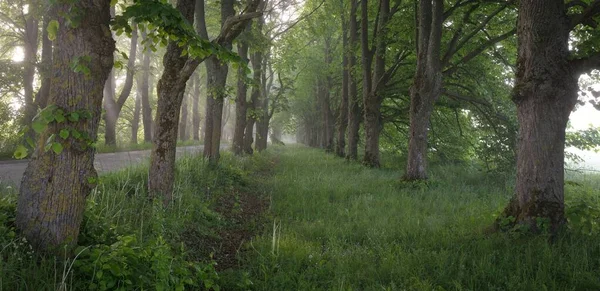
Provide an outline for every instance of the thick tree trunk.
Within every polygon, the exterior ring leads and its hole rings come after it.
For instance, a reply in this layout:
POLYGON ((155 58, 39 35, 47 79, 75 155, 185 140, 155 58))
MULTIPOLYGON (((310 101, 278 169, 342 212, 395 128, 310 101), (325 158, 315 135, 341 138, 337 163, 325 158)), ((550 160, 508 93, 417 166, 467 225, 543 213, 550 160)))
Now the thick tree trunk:
MULTIPOLYGON (((150 76, 150 60, 151 50, 147 49, 143 54, 141 82, 137 84, 140 87, 142 107, 142 120, 144 131, 144 142, 152 142, 152 125, 153 121, 152 112, 152 108, 150 104, 150 100, 149 93, 152 87, 151 87, 149 82, 150 76)), ((142 39, 145 40, 146 39, 146 35, 145 31, 142 31, 142 39)))
POLYGON ((196 72, 193 76, 194 80, 194 92, 192 98, 193 105, 192 106, 192 120, 193 138, 196 142, 200 140, 200 115, 199 106, 201 82, 200 81, 199 74, 196 72))
POLYGON ((128 58, 126 78, 121 92, 117 100, 114 99, 114 69, 109 82, 111 82, 112 89, 111 90, 112 94, 106 96, 105 105, 106 112, 105 117, 105 124, 106 128, 105 135, 105 144, 111 146, 116 146, 116 127, 118 118, 125 103, 131 92, 133 85, 135 70, 134 66, 137 52, 137 37, 138 39, 137 27, 134 23, 130 45, 130 49, 128 58))
MULTIPOLYGON (((238 74, 236 104, 236 119, 233 139, 232 144, 232 148, 235 155, 239 156, 244 153, 244 132, 246 128, 247 112, 247 92, 246 73, 244 69, 240 66, 237 73, 238 74)), ((242 60, 246 62, 248 61, 248 52, 249 46, 246 41, 240 41, 238 48, 238 53, 242 60)))
POLYGON ((524 0, 519 2, 517 74, 513 100, 517 106, 519 125, 517 148, 517 177, 514 197, 504 212, 505 217, 511 216, 515 219, 514 223, 529 226, 532 231, 536 232, 546 225, 553 234, 566 222, 564 215, 564 153, 565 131, 569 116, 577 100, 578 84, 578 75, 569 61, 570 57, 568 46, 570 23, 563 0, 542 1, 524 0))
MULTIPOLYGON (((163 58, 164 70, 162 75, 157 85, 158 98, 153 139, 153 148, 151 152, 149 173, 148 188, 150 198, 161 197, 165 206, 169 204, 172 198, 172 194, 174 181, 175 167, 176 147, 180 109, 186 82, 181 81, 180 73, 188 58, 182 55, 183 48, 174 42, 170 42, 167 47, 167 50, 163 58)), ((176 7, 188 22, 193 22, 195 6, 195 0, 179 0, 176 7)))
POLYGON ((221 64, 217 57, 213 56, 206 61, 207 73, 207 97, 204 132, 204 155, 212 165, 218 163, 220 156, 221 125, 222 121, 224 100, 226 97, 225 88, 228 71, 228 64, 221 64))
POLYGON ((442 85, 441 50, 442 25, 443 21, 443 0, 422 0, 419 13, 417 67, 411 91, 410 120, 407 167, 404 179, 409 180, 420 180, 427 179, 427 138, 430 122, 430 117, 435 103, 441 93, 442 85))
POLYGON ((182 101, 180 122, 179 129, 179 139, 183 141, 185 141, 189 139, 189 135, 187 131, 188 115, 189 108, 188 107, 188 103, 189 95, 184 92, 183 95, 183 101, 182 101))
POLYGON ((43 150, 47 139, 51 134, 57 134, 62 129, 70 128, 87 133, 92 140, 96 140, 102 102, 102 90, 113 64, 113 54, 115 46, 109 27, 110 15, 109 11, 110 1, 104 1, 79 1, 71 3, 58 3, 54 4, 58 17, 59 27, 56 37, 57 47, 54 51, 53 75, 50 90, 49 102, 68 113, 81 109, 92 114, 90 118, 83 118, 76 122, 60 123, 51 123, 46 131, 39 137, 36 150, 29 163, 22 180, 17 208, 16 223, 29 242, 38 250, 63 254, 65 245, 69 248, 76 245, 85 206, 86 197, 95 185, 97 175, 93 165, 95 150, 87 145, 87 141, 72 140, 72 137, 65 141, 58 139, 65 147, 59 154, 43 150), (73 60, 81 56, 87 56, 91 59, 87 64, 91 74, 76 73, 70 66, 73 60), (64 18, 75 8, 85 15, 78 26, 74 27, 64 18))
POLYGON ((358 35, 358 29, 357 16, 358 4, 357 0, 351 0, 351 7, 349 25, 349 39, 348 44, 350 51, 348 54, 349 87, 348 92, 348 101, 349 105, 348 112, 348 147, 347 158, 351 160, 357 160, 358 156, 358 152, 359 130, 361 117, 360 100, 358 96, 357 83, 357 78, 354 74, 357 61, 355 51, 357 45, 358 35))

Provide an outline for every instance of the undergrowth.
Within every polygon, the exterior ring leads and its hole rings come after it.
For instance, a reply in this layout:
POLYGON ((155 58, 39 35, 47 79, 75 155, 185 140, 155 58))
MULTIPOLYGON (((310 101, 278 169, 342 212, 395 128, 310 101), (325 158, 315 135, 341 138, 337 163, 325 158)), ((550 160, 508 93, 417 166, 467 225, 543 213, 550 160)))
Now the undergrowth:
MULTIPOLYGON (((146 196, 147 168, 142 166, 104 175, 100 179, 99 185, 88 198, 78 244, 74 257, 52 257, 35 254, 24 238, 20 237, 14 226, 16 195, 15 190, 2 187, 0 198, 0 290, 220 290, 223 284, 218 270, 222 269, 219 264, 230 250, 221 250, 218 245, 225 239, 220 236, 226 230, 241 229, 253 227, 232 218, 230 214, 222 209, 223 197, 240 197, 245 201, 253 200, 264 201, 261 186, 255 181, 265 179, 255 173, 263 173, 271 166, 272 156, 260 155, 241 159, 225 154, 219 167, 210 169, 200 157, 185 157, 178 160, 174 198, 169 208, 164 209, 161 202, 151 203, 146 196), (212 247, 197 244, 201 242, 210 242, 212 247), (231 223, 239 223, 234 228, 231 223)), ((253 235, 258 229, 248 229, 248 236, 253 235)), ((256 218, 243 218, 249 223, 256 218)), ((237 262, 233 262, 228 268, 236 267, 237 262)), ((246 208, 243 203, 237 208, 246 208)))

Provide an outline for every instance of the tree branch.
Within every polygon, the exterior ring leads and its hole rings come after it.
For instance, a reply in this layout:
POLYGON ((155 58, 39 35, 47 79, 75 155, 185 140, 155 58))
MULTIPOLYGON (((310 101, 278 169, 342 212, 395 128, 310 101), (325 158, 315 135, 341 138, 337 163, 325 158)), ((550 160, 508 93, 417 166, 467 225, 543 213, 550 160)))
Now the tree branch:
MULTIPOLYGON (((582 13, 571 15, 571 29, 580 24, 583 24, 591 27, 596 28, 598 24, 593 18, 600 14, 600 0, 594 0, 590 5, 586 7, 582 13)), ((579 3, 575 2, 578 4, 572 4, 581 6, 586 4, 582 3, 579 3)))

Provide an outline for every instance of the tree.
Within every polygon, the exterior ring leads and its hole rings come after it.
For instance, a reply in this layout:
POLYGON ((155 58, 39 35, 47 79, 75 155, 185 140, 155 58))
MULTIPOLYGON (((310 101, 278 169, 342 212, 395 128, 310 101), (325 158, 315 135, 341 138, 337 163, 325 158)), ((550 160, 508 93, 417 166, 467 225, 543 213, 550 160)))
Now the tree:
POLYGON ((342 49, 343 53, 342 68, 342 87, 341 100, 338 112, 337 126, 336 145, 335 153, 340 157, 345 157, 346 135, 346 130, 348 126, 348 97, 349 95, 348 91, 350 87, 349 83, 350 81, 349 61, 348 34, 348 24, 345 16, 344 1, 340 0, 342 36, 342 49))
MULTIPOLYGON (((248 102, 246 101, 248 88, 247 83, 247 76, 244 68, 240 66, 237 72, 237 84, 236 107, 236 116, 233 140, 232 141, 232 149, 235 155, 239 156, 244 153, 244 132, 246 128, 248 102)), ((238 43, 238 53, 244 62, 249 62, 248 55, 249 45, 246 39, 250 26, 248 26, 246 34, 241 37, 238 43)))
MULTIPOLYGON (((569 37, 573 29, 587 25, 596 26, 593 17, 600 15, 600 1, 594 1, 589 5, 582 2, 573 3, 569 5, 578 6, 580 13, 568 14, 568 6, 561 0, 521 0, 519 4, 517 31, 518 39, 518 54, 516 80, 513 92, 513 101, 516 105, 519 124, 517 147, 517 171, 514 197, 504 211, 504 217, 514 217, 514 224, 526 225, 534 232, 540 231, 545 224, 554 235, 566 221, 564 214, 564 159, 565 131, 570 114, 577 101, 578 95, 578 79, 581 74, 600 67, 600 53, 592 47, 591 50, 582 50, 581 45, 574 50, 591 52, 583 56, 577 55, 569 50, 569 37)), ((575 45, 582 42, 581 38, 575 45)))
MULTIPOLYGON (((152 108, 150 104, 149 89, 151 88, 149 80, 150 78, 150 63, 151 51, 147 49, 143 53, 143 57, 141 70, 142 70, 141 78, 138 83, 142 106, 142 120, 144 131, 144 142, 152 142, 152 108)), ((146 32, 142 29, 141 35, 144 42, 146 39, 146 32)))
POLYGON ((133 85, 135 70, 135 63, 137 51, 138 34, 135 22, 132 27, 130 48, 126 70, 126 78, 121 92, 116 101, 114 98, 115 87, 114 82, 114 72, 112 72, 106 85, 105 92, 105 107, 106 113, 104 117, 105 123, 105 144, 111 146, 116 146, 116 131, 117 121, 122 110, 131 92, 133 85))
POLYGON ((102 103, 102 90, 113 64, 113 53, 116 46, 109 29, 110 15, 110 1, 96 1, 58 2, 53 8, 58 26, 56 33, 56 48, 53 54, 53 73, 48 103, 54 105, 53 110, 48 110, 40 117, 49 124, 38 139, 34 153, 27 167, 21 185, 17 209, 16 224, 31 244, 38 250, 59 253, 64 245, 71 247, 76 245, 85 206, 86 197, 94 187, 97 176, 93 163, 95 150, 88 143, 96 139, 102 103), (49 152, 44 150, 47 140, 54 135, 56 141, 49 152), (73 135, 74 131, 90 138, 78 139, 73 135), (80 22, 76 25, 71 23, 74 15, 80 22), (71 133, 64 139, 64 131, 71 133))
MULTIPOLYGON (((450 76, 470 61, 497 43, 506 39, 514 34, 515 30, 506 30, 496 36, 491 35, 485 30, 495 18, 509 6, 512 2, 491 2, 486 4, 470 1, 458 1, 446 11, 444 11, 444 1, 438 0, 421 0, 419 5, 417 21, 417 66, 411 88, 410 123, 407 164, 404 179, 409 180, 416 180, 427 179, 427 164, 428 132, 430 124, 430 119, 435 103, 444 91, 443 78, 450 76), (456 17, 452 37, 446 45, 442 45, 444 35, 442 27, 444 22, 452 16, 456 17), (482 10, 485 16, 480 22, 474 22, 471 18, 474 13, 482 10), (488 13, 483 5, 499 6, 488 13), (478 35, 486 36, 478 42, 474 41, 478 35), (470 43, 478 43, 474 48, 466 45, 470 43), (442 47, 445 47, 445 52, 442 57, 442 47), (458 58, 457 62, 452 60, 458 58)), ((450 91, 449 95, 453 95, 450 91)))
MULTIPOLYGON (((221 58, 235 59, 227 50, 223 49, 223 45, 231 42, 243 29, 249 20, 259 15, 256 11, 260 0, 249 2, 241 14, 232 16, 224 20, 223 26, 219 35, 212 41, 208 41, 208 35, 204 18, 204 1, 180 0, 177 3, 177 11, 183 18, 165 21, 162 15, 158 14, 151 15, 150 20, 159 22, 163 21, 165 36, 179 34, 174 41, 172 37, 167 47, 167 51, 163 58, 164 70, 157 87, 158 100, 153 141, 153 148, 151 152, 148 188, 151 197, 162 197, 164 205, 168 205, 171 201, 174 179, 176 144, 181 103, 187 82, 198 66, 210 55, 216 52, 221 58), (196 33, 191 28, 190 23, 193 23, 195 13, 198 19, 196 33), (194 57, 189 57, 190 52, 194 57)), ((212 140, 205 140, 205 153, 209 151, 212 157, 218 157, 218 147, 212 147, 219 142, 212 140)), ((138 3, 133 5, 132 13, 138 9, 144 9, 144 3, 138 3)), ((161 2, 156 4, 162 7, 156 11, 172 8, 161 2)))
POLYGON ((351 160, 358 160, 358 148, 359 132, 361 117, 361 103, 358 98, 357 77, 355 73, 357 65, 356 55, 355 51, 357 46, 358 34, 357 12, 358 8, 358 0, 351 0, 351 6, 349 20, 349 28, 348 45, 349 49, 348 58, 348 69, 349 73, 348 92, 348 145, 347 158, 351 160))

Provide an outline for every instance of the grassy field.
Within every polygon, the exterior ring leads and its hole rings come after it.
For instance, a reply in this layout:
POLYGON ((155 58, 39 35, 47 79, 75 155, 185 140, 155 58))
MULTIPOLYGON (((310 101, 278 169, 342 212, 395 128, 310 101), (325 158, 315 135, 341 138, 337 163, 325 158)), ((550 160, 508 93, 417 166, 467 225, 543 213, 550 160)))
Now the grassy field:
POLYGON ((491 225, 510 197, 512 186, 511 179, 499 174, 489 174, 464 166, 433 166, 429 183, 411 184, 400 182, 400 169, 371 170, 312 149, 295 148, 278 151, 279 162, 270 183, 273 220, 268 231, 250 244, 251 255, 246 260, 257 290, 600 290, 600 240, 597 227, 600 177, 591 175, 572 177, 567 189, 571 227, 551 245, 546 237, 531 237, 519 231, 497 234, 485 234, 484 230, 491 225))
POLYGON ((385 157, 385 169, 368 169, 355 162, 349 162, 318 150, 295 146, 273 147, 266 153, 239 159, 225 153, 219 168, 209 168, 200 157, 182 158, 177 165, 175 199, 168 210, 148 201, 145 190, 147 169, 140 167, 104 175, 98 187, 89 197, 76 258, 52 258, 35 254, 14 229, 15 192, 10 189, 0 189, 0 261, 0 290, 198 290, 204 289, 227 290, 600 290, 600 176, 592 174, 569 173, 567 177, 567 211, 570 226, 550 244, 546 235, 534 237, 519 229, 492 234, 485 231, 494 221, 510 197, 513 186, 511 175, 484 172, 471 165, 432 165, 430 182, 408 183, 399 180, 402 173, 399 158, 385 157))

